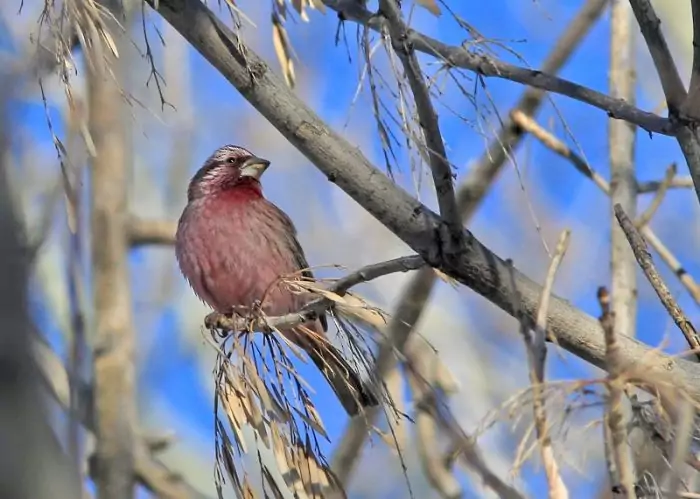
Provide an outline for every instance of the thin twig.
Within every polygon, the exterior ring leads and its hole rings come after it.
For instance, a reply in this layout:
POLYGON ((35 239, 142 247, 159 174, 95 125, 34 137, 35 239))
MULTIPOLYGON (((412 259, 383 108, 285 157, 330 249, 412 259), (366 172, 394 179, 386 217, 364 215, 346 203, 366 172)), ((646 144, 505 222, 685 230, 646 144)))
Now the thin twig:
MULTIPOLYGON (((655 192, 660 188, 663 182, 664 181, 647 181, 638 183, 638 193, 643 194, 655 192)), ((672 180, 668 186, 669 189, 686 188, 692 188, 693 184, 692 177, 676 177, 672 180)))
POLYGON ((457 206, 454 187, 454 180, 437 117, 423 73, 412 45, 407 44, 408 28, 402 18, 401 10, 396 0, 379 0, 379 11, 386 17, 392 46, 401 61, 415 101, 420 126, 422 130, 426 146, 440 213, 442 217, 448 224, 448 251, 457 251, 460 246, 463 234, 462 225, 457 206))
POLYGON ((638 263, 666 309, 686 339, 690 348, 696 350, 696 355, 700 361, 700 339, 693 325, 680 307, 658 272, 649 253, 644 240, 630 219, 619 204, 614 207, 615 215, 630 244, 632 250, 638 263))
POLYGON ((608 392, 605 419, 608 430, 609 444, 612 455, 611 466, 614 462, 615 473, 611 476, 613 488, 625 495, 628 499, 636 499, 636 485, 634 471, 631 466, 633 462, 629 453, 625 428, 625 415, 623 409, 623 396, 625 382, 623 368, 621 364, 617 336, 614 330, 614 311, 604 311, 600 321, 605 333, 606 355, 606 364, 609 375, 607 384, 608 392))
MULTIPOLYGON (((609 116, 633 123, 649 132, 674 135, 674 127, 670 120, 641 110, 622 101, 567 80, 555 77, 543 71, 516 66, 477 52, 472 52, 463 47, 449 45, 409 28, 407 32, 406 42, 412 45, 414 49, 436 57, 447 65, 467 69, 485 77, 492 77, 509 80, 543 90, 564 95, 605 111, 609 116)), ((361 2, 346 2, 342 0, 323 0, 324 4, 343 15, 343 19, 356 22, 377 30, 381 30, 381 20, 363 6, 361 2)))
POLYGON ((528 355, 528 361, 533 392, 533 406, 535 426, 540 446, 542 459, 547 479, 550 499, 565 499, 570 496, 561 476, 552 445, 548 427, 544 396, 542 391, 545 375, 545 365, 547 352, 546 339, 546 325, 549 300, 557 271, 568 247, 570 231, 565 229, 561 234, 549 265, 542 293, 534 331, 530 332, 525 326, 522 330, 528 355))
POLYGON ((654 215, 662 203, 669 188, 675 177, 677 170, 676 164, 673 163, 667 168, 665 176, 649 206, 638 218, 635 225, 641 230, 644 227, 649 224, 654 215))
MULTIPOLYGON (((520 113, 513 113, 512 118, 521 126, 554 152, 566 159, 580 172, 593 181, 606 195, 610 195, 610 186, 606 180, 581 158, 572 151, 560 140, 554 136, 531 118, 520 113)), ((684 268, 680 262, 647 225, 643 227, 640 231, 644 237, 678 278, 696 302, 700 305, 700 287, 694 279, 684 268)))

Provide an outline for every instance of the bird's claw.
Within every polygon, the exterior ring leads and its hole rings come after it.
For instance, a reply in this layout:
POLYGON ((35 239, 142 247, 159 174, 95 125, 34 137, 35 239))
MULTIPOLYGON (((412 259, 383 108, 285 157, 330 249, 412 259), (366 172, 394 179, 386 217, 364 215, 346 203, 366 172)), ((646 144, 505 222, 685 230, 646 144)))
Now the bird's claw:
POLYGON ((216 312, 213 312, 204 317, 204 324, 206 328, 210 330, 219 328, 218 327, 220 316, 220 314, 216 312))

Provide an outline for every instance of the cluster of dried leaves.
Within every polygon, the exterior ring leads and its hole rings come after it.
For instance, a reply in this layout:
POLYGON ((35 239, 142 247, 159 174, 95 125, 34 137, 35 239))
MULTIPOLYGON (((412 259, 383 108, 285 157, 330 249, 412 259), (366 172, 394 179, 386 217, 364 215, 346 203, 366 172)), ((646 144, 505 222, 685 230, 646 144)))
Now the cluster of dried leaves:
MULTIPOLYGON (((314 389, 302 378, 291 358, 303 359, 302 351, 276 331, 285 322, 303 322, 302 314, 292 314, 288 317, 269 319, 260 313, 256 316, 230 319, 213 314, 206 322, 211 326, 208 338, 217 352, 215 375, 216 400, 217 487, 221 493, 226 476, 239 497, 282 496, 282 490, 288 490, 301 498, 340 494, 344 497, 344 489, 332 473, 319 444, 319 439, 328 439, 321 416, 310 395, 314 389), (260 453, 266 450, 275 458, 276 469, 270 468, 260 453), (255 486, 261 482, 250 479, 251 465, 262 477, 262 490, 255 486), (254 333, 255 330, 268 330, 263 333, 254 333), (254 432, 246 434, 246 427, 254 432)), ((310 293, 318 298, 308 310, 323 310, 329 306, 339 330, 341 343, 349 346, 356 364, 365 372, 371 364, 372 335, 360 330, 351 320, 359 320, 365 324, 384 320, 385 314, 355 294, 335 288, 339 293, 313 280, 287 279, 282 283, 295 293, 310 293)), ((384 401, 388 408, 393 406, 391 396, 387 394, 384 401)))

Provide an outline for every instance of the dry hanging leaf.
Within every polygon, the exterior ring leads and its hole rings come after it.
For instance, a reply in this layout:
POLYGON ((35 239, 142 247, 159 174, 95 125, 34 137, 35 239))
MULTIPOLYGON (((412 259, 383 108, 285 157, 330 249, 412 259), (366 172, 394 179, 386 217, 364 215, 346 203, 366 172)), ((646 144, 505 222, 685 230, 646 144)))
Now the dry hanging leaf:
POLYGON ((299 14, 301 18, 304 22, 308 22, 309 20, 305 10, 306 4, 306 0, 292 0, 292 3, 295 9, 299 14))
POLYGON ((326 13, 326 7, 322 0, 310 0, 309 3, 310 3, 310 7, 315 9, 324 14, 326 13))
POLYGON ((436 0, 416 0, 416 3, 424 8, 436 16, 441 16, 441 10, 437 4, 436 0))
POLYGON ((278 17, 274 15, 273 20, 273 43, 276 55, 281 66, 285 81, 290 88, 294 88, 295 79, 293 63, 291 56, 291 52, 286 31, 282 25, 278 17))

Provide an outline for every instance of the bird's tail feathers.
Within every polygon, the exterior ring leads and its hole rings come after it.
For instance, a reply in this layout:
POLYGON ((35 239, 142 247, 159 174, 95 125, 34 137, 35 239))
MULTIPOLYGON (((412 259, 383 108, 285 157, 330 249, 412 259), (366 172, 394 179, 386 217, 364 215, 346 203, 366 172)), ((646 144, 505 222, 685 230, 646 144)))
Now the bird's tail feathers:
POLYGON ((352 416, 358 414, 360 406, 364 408, 378 405, 378 400, 367 384, 363 381, 355 370, 341 355, 338 349, 326 340, 316 342, 315 348, 309 348, 307 352, 314 363, 323 374, 348 414, 352 416))

